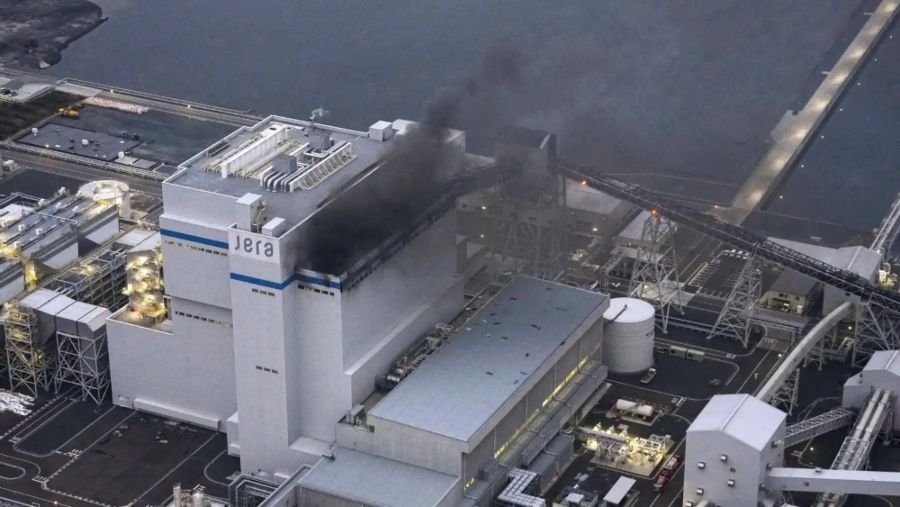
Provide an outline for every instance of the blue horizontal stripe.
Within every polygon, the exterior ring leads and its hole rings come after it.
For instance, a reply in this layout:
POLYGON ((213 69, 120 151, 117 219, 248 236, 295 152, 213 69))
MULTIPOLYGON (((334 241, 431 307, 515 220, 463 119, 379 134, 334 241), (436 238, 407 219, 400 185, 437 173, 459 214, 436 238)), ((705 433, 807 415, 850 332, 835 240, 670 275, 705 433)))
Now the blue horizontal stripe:
POLYGON ((230 273, 230 278, 233 280, 260 286, 277 290, 282 290, 292 282, 294 278, 293 276, 282 282, 274 282, 254 277, 235 273, 230 273))
POLYGON ((242 274, 234 273, 230 273, 230 279, 277 290, 282 290, 292 283, 298 280, 302 282, 340 290, 341 286, 339 282, 329 280, 317 277, 299 274, 295 274, 282 282, 275 282, 242 274))
POLYGON ((184 240, 215 247, 228 250, 228 242, 219 241, 201 237, 168 229, 160 229, 160 234, 163 236, 184 240))

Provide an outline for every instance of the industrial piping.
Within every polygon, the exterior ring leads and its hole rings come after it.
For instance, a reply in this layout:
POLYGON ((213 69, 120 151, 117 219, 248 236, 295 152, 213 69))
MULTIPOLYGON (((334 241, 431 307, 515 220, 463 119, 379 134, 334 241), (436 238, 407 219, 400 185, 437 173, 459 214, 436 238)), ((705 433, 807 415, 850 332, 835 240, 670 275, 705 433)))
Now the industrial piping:
POLYGON ((845 301, 825 317, 810 330, 793 349, 755 395, 757 399, 768 403, 786 380, 819 341, 844 318, 851 313, 854 304, 850 301, 845 301))

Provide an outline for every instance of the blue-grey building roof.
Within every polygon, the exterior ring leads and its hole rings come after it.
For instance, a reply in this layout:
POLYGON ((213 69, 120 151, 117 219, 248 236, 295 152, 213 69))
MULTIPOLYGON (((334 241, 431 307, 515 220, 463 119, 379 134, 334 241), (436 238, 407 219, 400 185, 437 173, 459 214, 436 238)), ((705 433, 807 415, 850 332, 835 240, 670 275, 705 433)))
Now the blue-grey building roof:
POLYGON ((340 447, 335 447, 332 452, 334 460, 322 459, 298 482, 301 488, 307 489, 377 507, 433 507, 441 502, 460 479, 456 477, 409 464, 340 447))
POLYGON ((599 320, 607 296, 580 289, 528 277, 518 277, 503 289, 442 347, 397 386, 368 414, 372 417, 405 425, 468 443, 507 400, 517 393, 558 348, 581 336, 572 336, 588 319, 599 320))

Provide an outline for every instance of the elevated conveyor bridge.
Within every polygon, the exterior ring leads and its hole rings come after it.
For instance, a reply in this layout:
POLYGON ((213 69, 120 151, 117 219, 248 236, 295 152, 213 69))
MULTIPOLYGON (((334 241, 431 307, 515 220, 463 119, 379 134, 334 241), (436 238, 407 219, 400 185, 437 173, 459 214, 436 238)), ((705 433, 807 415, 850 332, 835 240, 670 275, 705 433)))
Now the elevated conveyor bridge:
POLYGON ((811 277, 823 283, 860 297, 863 301, 895 313, 900 313, 900 293, 880 287, 850 271, 838 268, 776 243, 747 229, 722 221, 715 217, 671 200, 656 193, 603 175, 591 168, 558 163, 554 169, 561 175, 579 182, 584 185, 629 202, 646 209, 651 209, 676 222, 694 229, 727 244, 811 277))

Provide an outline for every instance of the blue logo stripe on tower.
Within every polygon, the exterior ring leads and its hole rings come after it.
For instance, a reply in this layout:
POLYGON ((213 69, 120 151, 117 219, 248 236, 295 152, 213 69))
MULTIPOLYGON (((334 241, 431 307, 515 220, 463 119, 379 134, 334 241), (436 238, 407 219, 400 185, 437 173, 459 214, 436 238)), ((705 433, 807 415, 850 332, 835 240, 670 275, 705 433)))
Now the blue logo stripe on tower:
POLYGON ((183 240, 227 250, 229 246, 227 242, 220 241, 206 238, 168 229, 160 229, 160 234, 165 237, 169 237, 183 240))

